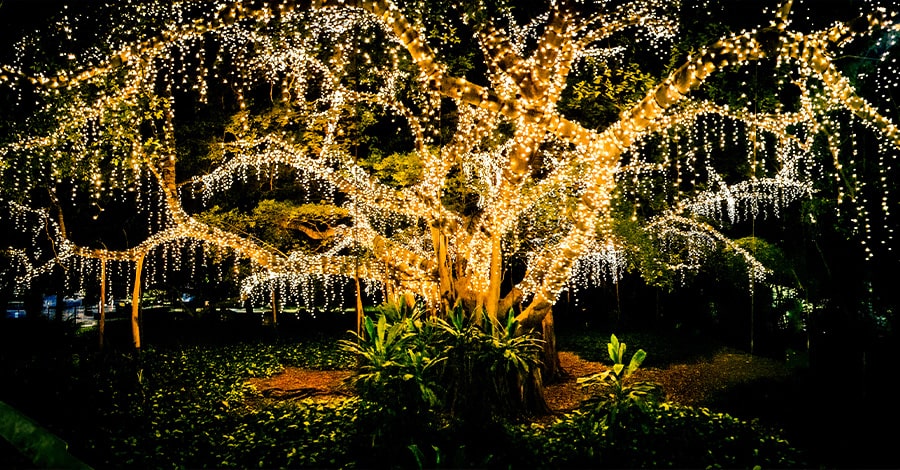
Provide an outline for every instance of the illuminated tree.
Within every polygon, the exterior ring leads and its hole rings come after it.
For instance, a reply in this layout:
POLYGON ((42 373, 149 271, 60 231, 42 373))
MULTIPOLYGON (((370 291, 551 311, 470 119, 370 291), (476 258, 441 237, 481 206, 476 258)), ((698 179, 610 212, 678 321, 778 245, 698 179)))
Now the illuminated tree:
POLYGON ((273 284, 298 285, 335 276, 362 281, 391 293, 412 293, 438 313, 458 303, 495 319, 513 311, 523 331, 544 329, 552 340, 552 307, 561 292, 621 274, 635 254, 625 234, 638 232, 655 247, 658 270, 696 270, 708 254, 725 246, 745 259, 751 280, 762 281, 767 269, 715 226, 771 213, 811 194, 818 179, 833 178, 843 189, 838 198, 859 213, 862 232, 871 233, 878 209, 890 225, 890 185, 859 180, 852 173, 858 134, 877 141, 879 171, 888 179, 900 142, 900 134, 881 95, 897 88, 894 14, 872 5, 861 17, 819 28, 812 19, 793 26, 790 0, 766 13, 771 23, 725 37, 680 57, 658 80, 636 68, 623 67, 623 47, 606 47, 620 34, 634 39, 643 56, 668 58, 667 45, 679 39, 678 2, 655 0, 603 1, 550 1, 540 14, 487 5, 437 6, 415 1, 397 5, 388 0, 316 1, 311 2, 193 2, 107 7, 121 15, 105 45, 83 47, 67 22, 59 22, 59 38, 68 38, 80 54, 53 51, 43 63, 61 61, 55 72, 30 70, 27 62, 2 67, 1 83, 27 104, 25 125, 13 126, 1 151, 8 215, 52 241, 52 252, 8 251, 20 263, 20 285, 58 264, 78 266, 77 273, 95 273, 110 262, 140 281, 144 259, 164 251, 172 259, 204 251, 199 245, 223 249, 252 263, 242 293, 264 292, 273 284), (282 215, 275 224, 306 235, 304 242, 278 247, 229 228, 214 202, 249 180, 285 181, 312 189, 303 203, 268 208, 282 215), (150 222, 142 242, 110 249, 69 236, 59 208, 69 198, 94 205, 98 218, 108 200, 131 205, 150 222), (198 101, 227 116, 209 149, 191 154, 177 137, 182 103, 198 101), (610 123, 562 113, 560 101, 604 92, 619 100, 621 113, 610 123), (763 102, 754 84, 740 78, 723 98, 704 86, 718 76, 746 77, 746 69, 762 66, 774 76, 771 93, 791 93, 795 99, 763 102), (863 48, 878 51, 877 87, 859 91, 836 58, 863 48), (595 66, 598 87, 570 88, 574 75, 595 66), (483 58, 462 55, 469 28, 483 58), (857 193, 864 186, 881 191, 875 209, 857 193), (719 159, 745 171, 719 172, 719 159), (604 85, 602 77, 630 84, 619 88, 604 85), (463 21, 440 21, 453 12, 463 21), (51 197, 33 195, 46 187, 51 197))

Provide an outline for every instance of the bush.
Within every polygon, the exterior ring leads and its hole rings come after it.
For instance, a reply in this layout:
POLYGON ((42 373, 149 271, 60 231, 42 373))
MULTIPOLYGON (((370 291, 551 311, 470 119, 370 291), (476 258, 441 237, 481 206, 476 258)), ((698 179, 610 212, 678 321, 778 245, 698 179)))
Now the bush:
POLYGON ((509 429, 521 449, 533 449, 526 457, 534 466, 543 468, 705 468, 802 467, 799 453, 777 434, 756 424, 741 420, 724 413, 715 413, 703 408, 694 408, 664 403, 642 410, 632 406, 619 413, 617 432, 611 435, 607 426, 592 412, 578 411, 565 415, 550 425, 517 426, 509 429))
POLYGON ((766 466, 789 467, 797 465, 798 453, 776 434, 723 413, 713 413, 704 408, 692 408, 662 402, 663 394, 659 385, 651 382, 633 382, 630 378, 648 355, 640 348, 625 365, 626 345, 612 335, 606 349, 613 366, 608 371, 578 380, 585 388, 596 389, 596 394, 584 402, 578 411, 564 416, 552 425, 523 427, 518 428, 521 449, 538 449, 532 458, 545 467, 661 468, 742 467, 766 466))
POLYGON ((358 366, 351 380, 365 404, 359 423, 363 434, 370 434, 372 446, 364 455, 381 456, 380 461, 370 462, 376 465, 412 464, 411 457, 421 464, 428 462, 434 465, 446 460, 481 462, 491 453, 481 436, 496 425, 495 417, 513 415, 524 410, 527 405, 529 386, 540 386, 540 341, 529 335, 519 335, 513 314, 502 323, 482 315, 480 324, 473 321, 480 317, 464 312, 460 306, 448 313, 447 319, 425 317, 422 305, 409 306, 401 300, 383 305, 375 320, 368 316, 364 322, 364 334, 341 342, 343 349, 357 358, 358 366))
POLYGON ((599 388, 599 392, 582 405, 591 410, 600 417, 604 425, 608 427, 610 434, 614 433, 620 425, 617 421, 618 414, 635 408, 639 411, 646 411, 648 407, 659 403, 664 396, 661 385, 651 382, 640 382, 632 383, 631 378, 648 355, 642 348, 636 351, 626 367, 625 363, 626 343, 621 343, 613 333, 607 346, 608 355, 613 367, 601 373, 584 378, 579 378, 578 382, 585 388, 599 388))
POLYGON ((400 409, 433 410, 449 411, 454 417, 473 416, 509 415, 526 409, 528 385, 540 385, 540 366, 541 342, 532 336, 516 334, 518 326, 512 314, 502 323, 482 315, 480 324, 475 322, 476 314, 468 314, 459 307, 448 313, 448 318, 425 318, 422 304, 404 307, 400 300, 383 306, 375 321, 369 316, 364 320, 364 334, 341 342, 342 348, 357 359, 357 369, 351 380, 363 399, 400 409))

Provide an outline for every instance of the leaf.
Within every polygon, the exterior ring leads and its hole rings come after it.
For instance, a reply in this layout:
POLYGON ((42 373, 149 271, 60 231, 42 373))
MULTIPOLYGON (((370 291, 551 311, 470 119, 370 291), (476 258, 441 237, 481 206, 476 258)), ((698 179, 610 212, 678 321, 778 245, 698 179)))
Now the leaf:
POLYGON ((419 448, 416 444, 412 444, 407 447, 413 455, 416 462, 417 468, 422 469, 424 468, 424 454, 419 448))
POLYGON ((634 371, 638 369, 646 357, 646 353, 643 349, 639 349, 632 357, 625 376, 630 376, 634 371))
POLYGON ((68 453, 67 443, 45 429, 16 409, 0 401, 0 436, 10 443, 38 467, 56 468, 89 469, 87 465, 68 453))
POLYGON ((382 315, 378 317, 377 331, 377 335, 378 339, 384 339, 385 335, 385 331, 387 327, 387 321, 386 316, 382 315))
POLYGON ((368 338, 371 342, 375 337, 375 328, 373 323, 370 317, 366 317, 364 321, 366 333, 368 338))

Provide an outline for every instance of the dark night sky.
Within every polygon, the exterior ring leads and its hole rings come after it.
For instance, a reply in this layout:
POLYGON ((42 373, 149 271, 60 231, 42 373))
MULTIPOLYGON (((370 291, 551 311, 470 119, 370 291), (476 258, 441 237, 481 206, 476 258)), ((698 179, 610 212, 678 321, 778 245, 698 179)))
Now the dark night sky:
POLYGON ((63 11, 64 4, 73 2, 58 0, 0 0, 0 61, 5 61, 10 55, 12 51, 12 45, 23 36, 39 30, 51 22, 51 18, 63 11))
POLYGON ((32 31, 42 24, 46 24, 49 17, 63 10, 64 5, 74 3, 69 1, 55 0, 0 0, 0 34, 2 34, 3 42, 7 43, 12 39, 19 36, 23 33, 32 31))

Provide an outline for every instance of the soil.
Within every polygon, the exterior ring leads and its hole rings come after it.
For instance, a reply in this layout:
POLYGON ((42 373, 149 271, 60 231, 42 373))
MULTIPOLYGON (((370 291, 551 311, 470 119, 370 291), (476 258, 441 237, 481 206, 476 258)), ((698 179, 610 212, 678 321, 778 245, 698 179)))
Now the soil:
POLYGON ((273 402, 311 398, 318 399, 326 399, 351 396, 353 392, 346 383, 346 379, 351 375, 351 371, 345 370, 316 370, 292 367, 287 367, 284 371, 267 378, 251 378, 248 383, 256 393, 252 393, 248 395, 251 401, 273 402))
MULTIPOLYGON (((760 379, 780 379, 790 376, 790 369, 775 361, 730 350, 723 349, 712 356, 690 364, 673 364, 664 369, 642 368, 635 373, 634 379, 656 382, 662 385, 668 401, 691 406, 704 406, 709 403, 719 394, 734 386, 760 379)), ((288 367, 282 372, 267 378, 253 378, 248 381, 256 392, 250 395, 250 400, 267 403, 289 400, 310 399, 327 399, 351 396, 352 392, 345 380, 352 372, 344 370, 326 371, 288 367)), ((605 371, 608 367, 601 363, 584 360, 574 353, 564 351, 559 353, 561 364, 565 374, 561 381, 545 385, 545 397, 550 408, 555 414, 575 409, 588 395, 577 382, 578 378, 605 371)))

